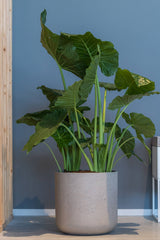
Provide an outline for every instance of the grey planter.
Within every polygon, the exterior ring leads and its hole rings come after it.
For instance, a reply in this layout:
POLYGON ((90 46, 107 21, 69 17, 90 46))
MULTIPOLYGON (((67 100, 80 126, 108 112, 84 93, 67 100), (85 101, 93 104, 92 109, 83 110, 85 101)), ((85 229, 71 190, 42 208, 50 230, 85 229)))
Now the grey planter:
POLYGON ((55 197, 56 219, 56 224, 60 231, 67 233, 74 234, 80 234, 84 235, 99 234, 106 233, 112 231, 115 227, 117 223, 117 180, 118 176, 117 172, 113 172, 109 173, 55 173, 55 197))

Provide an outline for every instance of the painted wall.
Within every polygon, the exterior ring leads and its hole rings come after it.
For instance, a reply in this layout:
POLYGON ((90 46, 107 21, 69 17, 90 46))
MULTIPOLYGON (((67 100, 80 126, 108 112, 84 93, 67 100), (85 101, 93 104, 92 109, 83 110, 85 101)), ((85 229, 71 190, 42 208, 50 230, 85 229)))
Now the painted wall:
MULTIPOLYGON (((124 0, 112 0, 108 1, 104 0, 45 0, 13 0, 13 115, 14 137, 14 208, 54 208, 54 173, 57 169, 46 147, 42 144, 34 149, 29 155, 22 151, 23 146, 35 129, 24 125, 17 125, 15 121, 27 112, 43 110, 49 103, 37 88, 37 86, 45 85, 52 88, 63 88, 60 78, 59 71, 54 61, 47 53, 40 43, 40 13, 45 7, 48 13, 47 22, 47 26, 57 33, 64 32, 75 34, 81 33, 82 34, 89 30, 98 38, 105 40, 112 41, 120 54, 120 67, 129 69, 130 71, 141 74, 156 82, 157 90, 160 90, 159 85, 159 79, 160 33, 159 29, 160 15, 160 2, 157 0, 152 1, 148 0, 136 0, 132 1, 124 0)), ((117 169, 119 173, 119 208, 125 209, 151 208, 151 167, 138 162, 133 156, 130 160, 125 158, 118 164, 117 169)), ((139 101, 135 101, 129 108, 129 112, 133 111, 145 114, 146 116, 151 117, 155 124, 157 129, 156 135, 159 135, 159 119, 160 115, 158 107, 160 100, 160 96, 153 96, 139 101)), ((148 159, 147 154, 143 146, 137 142, 136 151, 144 160, 148 159)), ((65 72, 65 76, 69 79, 69 85, 76 79, 69 73, 65 72)), ((92 105, 93 97, 93 93, 88 100, 89 105, 92 105)), ((61 161, 61 156, 56 149, 56 153, 61 161)), ((55 144, 51 141, 51 145, 55 148, 55 144)), ((150 140, 146 141, 150 144, 150 140)))

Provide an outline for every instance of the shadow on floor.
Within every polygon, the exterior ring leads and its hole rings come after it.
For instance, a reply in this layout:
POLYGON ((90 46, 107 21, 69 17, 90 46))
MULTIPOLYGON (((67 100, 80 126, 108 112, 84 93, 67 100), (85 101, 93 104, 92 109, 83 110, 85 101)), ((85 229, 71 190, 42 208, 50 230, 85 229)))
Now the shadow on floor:
POLYGON ((140 226, 140 224, 132 223, 119 223, 115 229, 115 230, 110 233, 110 235, 119 235, 123 234, 128 235, 138 235, 138 234, 137 230, 139 229, 135 228, 140 226))
POLYGON ((152 216, 144 216, 144 219, 148 220, 148 221, 157 223, 157 220, 152 216))
MULTIPOLYGON (((62 236, 67 235, 59 231, 56 226, 55 219, 54 217, 15 217, 12 222, 8 225, 3 233, 3 236, 10 237, 19 237, 36 236, 40 236, 45 234, 49 234, 62 235, 62 236)), ((137 228, 140 224, 132 223, 119 223, 115 229, 115 230, 108 234, 106 235, 124 235, 122 234, 129 235, 138 235, 137 228)))

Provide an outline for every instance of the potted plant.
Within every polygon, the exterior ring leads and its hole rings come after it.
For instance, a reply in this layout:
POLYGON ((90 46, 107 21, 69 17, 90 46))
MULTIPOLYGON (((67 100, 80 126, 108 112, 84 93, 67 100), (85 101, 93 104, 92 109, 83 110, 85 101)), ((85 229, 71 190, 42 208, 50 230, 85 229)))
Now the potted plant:
MULTIPOLYGON (((27 114, 16 122, 36 126, 36 130, 27 143, 24 148, 28 152, 35 146, 46 139, 51 136, 55 139, 64 159, 64 166, 65 172, 60 168, 57 159, 56 161, 59 171, 55 176, 56 223, 60 230, 67 233, 78 234, 97 234, 109 232, 116 226, 117 220, 117 172, 113 171, 114 166, 125 154, 128 158, 133 155, 142 161, 140 157, 134 152, 135 144, 135 137, 140 140, 150 154, 150 150, 144 141, 144 138, 152 137, 155 133, 155 127, 151 120, 147 117, 140 113, 126 113, 125 111, 130 103, 145 96, 148 96, 159 93, 154 91, 155 85, 153 81, 124 69, 118 68, 118 53, 111 42, 96 39, 89 31, 83 35, 73 35, 61 33, 60 35, 55 34, 46 27, 46 9, 41 14, 41 27, 42 25, 41 39, 42 45, 55 60, 59 67, 64 87, 64 91, 60 90, 49 89, 44 86, 39 87, 50 101, 50 108, 39 113, 27 114), (95 113, 92 121, 84 116, 84 111, 90 108, 83 106, 86 101, 92 89, 94 87, 95 97, 95 113), (108 105, 108 109, 112 111, 117 110, 114 122, 106 121, 106 110, 107 106, 106 97, 108 91, 114 91, 119 93, 108 105), (67 88, 62 69, 70 71, 81 79, 67 88), (115 75, 114 83, 99 81, 97 73, 98 65, 105 76, 115 75), (80 163, 82 153, 89 167, 89 171, 80 171, 80 163), (122 116, 128 126, 121 128, 117 123, 122 116), (124 154, 118 160, 116 156, 120 148, 124 154), (103 106, 102 104, 101 93, 100 88, 104 88, 103 106), (89 158, 83 149, 88 146, 90 156, 89 158), (132 127, 135 131, 135 136, 128 130, 132 127)), ((52 153, 55 159, 55 155, 49 146, 48 146, 52 153)))

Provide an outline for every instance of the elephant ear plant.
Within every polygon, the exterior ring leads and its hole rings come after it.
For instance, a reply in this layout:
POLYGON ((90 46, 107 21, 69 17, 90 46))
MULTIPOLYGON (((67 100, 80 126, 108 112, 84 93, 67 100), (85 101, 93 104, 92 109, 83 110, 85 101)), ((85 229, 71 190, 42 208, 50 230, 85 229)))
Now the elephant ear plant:
MULTIPOLYGON (((56 62, 59 68, 63 84, 64 90, 51 89, 44 86, 39 87, 50 102, 49 108, 40 112, 29 113, 20 118, 17 122, 35 126, 35 132, 24 147, 27 152, 31 151, 33 147, 44 141, 49 137, 53 137, 57 143, 57 145, 62 154, 64 162, 64 170, 69 171, 80 171, 81 154, 83 154, 88 164, 90 171, 100 172, 111 171, 119 159, 115 158, 120 148, 124 153, 120 158, 126 155, 129 159, 133 154, 141 161, 134 151, 135 145, 135 138, 138 138, 144 145, 150 155, 150 150, 144 141, 144 138, 152 137, 155 133, 155 127, 151 120, 140 113, 133 113, 127 114, 125 111, 129 104, 135 100, 140 99, 144 96, 148 96, 159 93, 154 91, 156 85, 148 79, 136 74, 134 74, 125 69, 118 68, 118 53, 111 42, 96 39, 89 31, 83 35, 73 35, 62 33, 58 35, 54 33, 46 27, 46 9, 41 14, 41 42, 43 46, 56 62), (95 94, 95 109, 94 119, 91 121, 84 116, 84 112, 90 108, 84 105, 93 87, 95 94), (116 110, 116 116, 114 122, 106 121, 106 112, 107 104, 106 97, 109 90, 119 93, 108 105, 109 110, 116 110), (75 81, 74 84, 68 87, 65 80, 62 69, 71 72, 79 77, 80 81, 75 81), (105 77, 115 75, 114 83, 106 82, 99 82, 97 72, 98 66, 105 77), (122 117, 127 124, 126 128, 120 128, 117 121, 122 117), (84 150, 85 147, 89 147, 90 157, 87 156, 84 150), (100 88, 104 89, 103 107, 102 104, 101 93, 100 88), (135 136, 128 130, 131 126, 135 131, 135 136), (122 94, 118 95, 121 90, 122 94)), ((51 147, 45 142, 44 142, 51 152, 60 172, 62 170, 51 147)))

